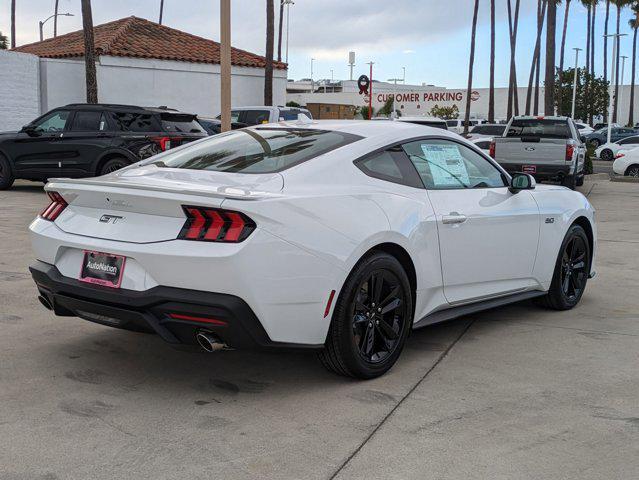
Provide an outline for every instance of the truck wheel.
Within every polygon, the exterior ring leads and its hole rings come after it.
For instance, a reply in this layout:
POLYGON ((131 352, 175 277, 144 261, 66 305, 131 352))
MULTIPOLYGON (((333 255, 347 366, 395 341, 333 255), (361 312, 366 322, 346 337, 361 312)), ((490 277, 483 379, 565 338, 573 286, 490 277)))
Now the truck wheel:
POLYGON ((571 189, 574 190, 576 185, 576 180, 574 175, 566 175, 562 180, 562 185, 571 189))
POLYGON ((11 166, 7 158, 0 154, 0 190, 5 190, 11 188, 14 182, 15 178, 12 171, 11 166))
POLYGON ((585 175, 583 174, 578 177, 577 176, 576 182, 576 186, 583 186, 585 178, 585 175))

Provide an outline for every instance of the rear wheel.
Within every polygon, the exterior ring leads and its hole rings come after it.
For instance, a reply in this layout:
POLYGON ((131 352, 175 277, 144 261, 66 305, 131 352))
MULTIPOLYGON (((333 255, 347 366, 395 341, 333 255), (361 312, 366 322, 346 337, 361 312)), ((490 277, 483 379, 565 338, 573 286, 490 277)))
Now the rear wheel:
POLYGON ((562 180, 562 185, 569 188, 574 190, 576 185, 576 180, 574 175, 566 175, 562 180))
POLYGON ((582 173, 581 175, 577 177, 576 182, 576 186, 583 186, 585 179, 585 174, 582 173))
POLYGON ((558 310, 567 310, 573 308, 581 299, 588 279, 591 254, 588 238, 583 228, 578 225, 573 225, 566 234, 558 256, 550 288, 546 296, 540 299, 542 304, 547 307, 558 310))
POLYGON ((632 165, 626 169, 625 176, 633 177, 635 178, 639 178, 639 165, 632 165))
POLYGON ((380 376, 391 368, 401 353, 412 324, 413 309, 410 285, 407 275, 397 259, 385 253, 379 252, 366 257, 359 262, 351 273, 344 285, 336 303, 325 348, 318 356, 326 368, 341 375, 367 379, 380 376))
POLYGON ((611 150, 607 148, 603 150, 600 155, 601 160, 607 161, 611 161, 614 160, 614 156, 612 150, 611 150))
POLYGON ((0 154, 0 190, 5 190, 11 188, 14 182, 15 178, 12 171, 11 166, 7 158, 0 154))
POLYGON ((109 160, 102 165, 98 174, 99 175, 105 175, 116 171, 127 166, 130 162, 126 158, 122 157, 117 157, 109 160))

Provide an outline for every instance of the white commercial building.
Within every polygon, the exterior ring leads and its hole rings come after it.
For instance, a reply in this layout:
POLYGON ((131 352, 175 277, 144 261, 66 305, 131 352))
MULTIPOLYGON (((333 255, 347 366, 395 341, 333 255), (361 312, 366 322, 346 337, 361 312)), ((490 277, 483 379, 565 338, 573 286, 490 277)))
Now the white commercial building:
MULTIPOLYGON (((220 47, 219 43, 135 17, 130 17, 94 27, 97 66, 98 100, 102 103, 129 104, 143 106, 165 106, 205 116, 216 116, 220 111, 220 47)), ((71 103, 81 103, 86 101, 83 33, 79 31, 32 44, 21 46, 0 56, 0 107, 0 131, 17 128, 52 108, 71 103)), ((232 106, 262 105, 264 101, 264 57, 235 48, 232 52, 232 106)), ((285 64, 274 61, 273 103, 283 105, 286 101, 287 70, 285 64)))

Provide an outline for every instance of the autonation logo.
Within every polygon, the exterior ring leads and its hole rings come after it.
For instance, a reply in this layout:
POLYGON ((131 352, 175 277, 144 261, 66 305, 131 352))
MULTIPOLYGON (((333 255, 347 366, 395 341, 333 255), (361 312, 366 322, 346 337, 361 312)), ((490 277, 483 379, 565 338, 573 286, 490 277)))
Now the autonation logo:
POLYGON ((117 272, 117 268, 114 266, 99 262, 93 262, 89 261, 87 264, 87 268, 104 272, 111 274, 115 274, 117 272))

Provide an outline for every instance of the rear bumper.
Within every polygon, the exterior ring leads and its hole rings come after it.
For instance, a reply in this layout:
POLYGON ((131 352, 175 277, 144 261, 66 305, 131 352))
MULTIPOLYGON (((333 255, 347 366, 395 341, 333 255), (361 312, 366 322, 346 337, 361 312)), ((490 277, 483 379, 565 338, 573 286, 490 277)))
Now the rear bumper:
POLYGON ((530 173, 538 180, 560 180, 573 173, 574 166, 569 164, 563 165, 551 165, 537 164, 533 161, 530 163, 503 163, 499 164, 510 174, 519 173, 530 173), (534 166, 536 171, 534 172, 529 171, 527 167, 531 167, 534 166))
POLYGON ((55 266, 37 260, 29 269, 41 295, 58 316, 75 316, 97 323, 123 329, 159 334, 166 342, 176 345, 196 345, 195 335, 198 330, 211 331, 230 347, 241 349, 305 348, 321 348, 322 345, 296 344, 272 341, 248 304, 238 297, 232 295, 160 286, 143 291, 110 288, 85 283, 62 275, 55 266))

